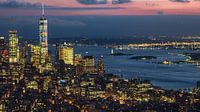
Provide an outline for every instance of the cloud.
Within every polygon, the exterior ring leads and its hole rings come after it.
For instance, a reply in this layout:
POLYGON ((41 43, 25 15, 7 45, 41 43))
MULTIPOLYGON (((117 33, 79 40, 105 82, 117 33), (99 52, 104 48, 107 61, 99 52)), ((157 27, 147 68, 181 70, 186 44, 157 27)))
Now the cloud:
POLYGON ((7 0, 0 2, 0 8, 28 8, 39 7, 42 5, 40 3, 36 3, 34 4, 26 2, 19 2, 15 0, 7 0))
POLYGON ((146 6, 151 7, 159 6, 159 4, 157 3, 151 3, 149 2, 145 4, 146 6))
POLYGON ((50 9, 57 10, 103 10, 101 9, 106 10, 104 9, 109 10, 122 9, 126 9, 122 7, 85 7, 81 8, 75 7, 71 8, 67 7, 48 7, 48 9, 52 10, 50 9))
MULTIPOLYGON (((106 0, 77 0, 78 2, 82 4, 90 5, 93 4, 91 5, 102 4, 106 4, 110 1, 106 0)), ((132 0, 111 0, 112 4, 120 4, 132 2, 132 0)))
POLYGON ((182 3, 189 3, 191 1, 189 0, 169 0, 169 1, 182 3))
POLYGON ((132 0, 112 0, 112 4, 120 4, 132 2, 132 0))
POLYGON ((88 5, 91 4, 106 4, 107 2, 107 0, 77 0, 79 3, 88 5))
MULTIPOLYGON (((34 3, 21 1, 13 0, 3 0, 5 1, 0 1, 0 8, 28 8, 26 9, 30 8, 29 9, 33 8, 37 9, 41 9, 41 6, 42 4, 38 2, 39 3, 34 3)), ((105 10, 105 9, 107 10, 122 9, 124 8, 120 7, 70 7, 72 8, 68 7, 56 6, 45 5, 45 9, 50 10, 103 10, 101 9, 105 10)), ((90 4, 95 3, 103 3, 103 1, 100 2, 99 0, 96 0, 97 1, 98 2, 93 2, 91 1, 95 1, 95 0, 86 0, 85 4, 86 3, 89 3, 87 4, 92 3, 90 4)), ((85 0, 78 0, 81 1, 85 1, 85 0)))

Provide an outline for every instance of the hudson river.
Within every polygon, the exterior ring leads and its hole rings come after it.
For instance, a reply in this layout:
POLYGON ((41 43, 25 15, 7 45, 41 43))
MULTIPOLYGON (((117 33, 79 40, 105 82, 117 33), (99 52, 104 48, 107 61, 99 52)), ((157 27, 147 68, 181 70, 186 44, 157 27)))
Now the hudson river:
POLYGON ((165 61, 163 60, 177 61, 186 59, 187 57, 180 55, 178 55, 182 53, 197 52, 197 51, 175 50, 114 50, 114 52, 118 52, 127 54, 131 54, 133 55, 114 56, 110 56, 111 50, 110 48, 90 46, 84 46, 79 47, 75 47, 75 53, 80 53, 84 55, 93 55, 97 57, 103 56, 104 57, 106 72, 108 73, 112 73, 120 75, 122 75, 126 78, 134 78, 138 77, 138 78, 150 80, 155 86, 159 86, 166 89, 172 89, 189 88, 194 87, 196 86, 196 82, 200 80, 200 69, 196 66, 189 64, 171 64, 167 65, 163 64, 157 64, 160 62, 165 61), (133 60, 129 58, 133 56, 154 56, 158 58, 155 60, 133 60))

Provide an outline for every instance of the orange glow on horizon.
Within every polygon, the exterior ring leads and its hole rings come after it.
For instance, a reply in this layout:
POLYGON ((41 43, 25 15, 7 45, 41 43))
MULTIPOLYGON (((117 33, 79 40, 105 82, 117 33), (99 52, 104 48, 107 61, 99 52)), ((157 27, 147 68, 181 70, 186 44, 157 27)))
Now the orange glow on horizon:
MULTIPOLYGON (((44 1, 46 5, 59 7, 74 8, 105 8, 105 9, 101 9, 95 10, 97 9, 81 10, 68 10, 60 9, 52 10, 48 10, 46 14, 48 15, 55 16, 59 16, 78 15, 156 15, 160 14, 171 15, 200 15, 200 1, 192 1, 188 3, 172 2, 168 0, 134 0, 134 1, 130 3, 120 4, 114 5, 110 3, 106 4, 96 5, 84 5, 79 3, 75 0, 42 0, 44 1), (122 8, 120 9, 106 9, 107 8, 122 8)), ((11 14, 18 15, 31 15, 29 16, 36 15, 40 15, 40 14, 39 10, 27 9, 29 10, 19 9, 10 9, 6 8, 6 9, 0 10, 1 15, 0 16, 5 15, 13 15, 11 14), (5 10, 6 10, 7 13, 5 13, 5 10)), ((41 0, 29 0, 29 2, 34 3, 40 3, 43 1, 41 0)))

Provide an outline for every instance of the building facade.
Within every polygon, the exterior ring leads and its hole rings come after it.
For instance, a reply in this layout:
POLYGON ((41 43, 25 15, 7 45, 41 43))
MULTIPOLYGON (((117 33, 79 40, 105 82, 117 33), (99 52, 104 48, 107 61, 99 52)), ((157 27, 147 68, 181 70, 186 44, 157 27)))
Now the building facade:
POLYGON ((31 48, 31 63, 32 63, 34 67, 39 68, 40 64, 41 52, 41 47, 37 45, 32 45, 31 48))
POLYGON ((19 53, 19 47, 18 43, 19 45, 17 31, 16 30, 12 30, 10 31, 9 32, 9 62, 12 63, 18 63, 19 61, 19 56, 20 58, 19 53))
POLYGON ((66 64, 74 65, 74 51, 73 47, 63 44, 64 45, 60 45, 59 48, 59 60, 63 60, 65 63, 66 64))
POLYGON ((44 12, 44 8, 43 6, 42 15, 42 16, 39 21, 39 35, 40 39, 41 53, 41 64, 45 64, 46 63, 46 59, 48 56, 48 22, 46 18, 45 17, 44 12))

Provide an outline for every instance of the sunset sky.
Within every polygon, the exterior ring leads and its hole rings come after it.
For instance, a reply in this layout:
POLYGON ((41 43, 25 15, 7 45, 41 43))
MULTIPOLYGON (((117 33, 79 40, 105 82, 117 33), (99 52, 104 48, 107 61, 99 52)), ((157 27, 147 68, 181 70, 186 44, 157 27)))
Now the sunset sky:
POLYGON ((50 8, 46 9, 46 11, 48 15, 57 16, 80 15, 158 15, 162 14, 167 15, 200 15, 200 1, 198 0, 132 0, 132 2, 121 4, 113 4, 112 5, 111 0, 108 0, 108 4, 103 4, 87 5, 79 3, 77 0, 0 0, 0 8, 1 8, 0 12, 1 16, 6 15, 27 15, 25 16, 39 15, 41 11, 40 12, 39 7, 33 7, 29 8, 29 7, 24 8, 20 7, 20 4, 30 3, 32 5, 38 5, 44 2, 46 6, 51 6, 55 8, 50 8), (10 5, 9 2, 15 2, 15 4, 10 5))
POLYGON ((162 35, 177 36, 193 36, 200 35, 200 0, 133 0, 127 3, 113 4, 111 0, 108 0, 108 3, 104 4, 92 4, 88 5, 78 2, 78 0, 0 0, 0 36, 3 35, 7 36, 10 29, 17 29, 21 35, 27 38, 38 38, 38 21, 42 13, 41 8, 41 4, 45 2, 45 15, 48 19, 49 27, 49 38, 68 37, 89 37, 93 38, 108 37, 122 37, 143 36, 158 36, 162 35))

